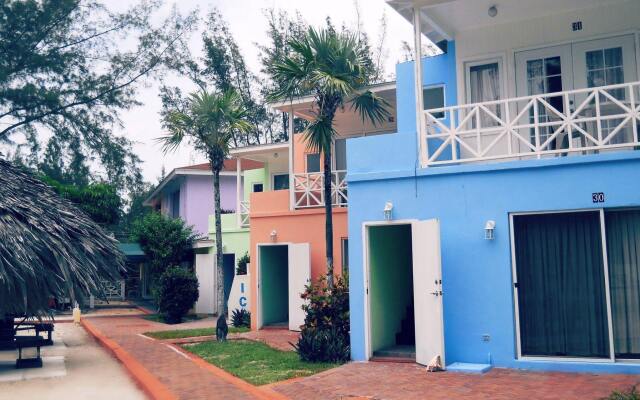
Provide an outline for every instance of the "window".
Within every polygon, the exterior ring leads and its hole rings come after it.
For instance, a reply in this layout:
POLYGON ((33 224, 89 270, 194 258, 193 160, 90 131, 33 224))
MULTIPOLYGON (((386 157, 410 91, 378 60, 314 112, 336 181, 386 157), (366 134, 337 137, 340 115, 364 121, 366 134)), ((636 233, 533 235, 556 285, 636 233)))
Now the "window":
MULTIPOLYGON (((528 95, 533 95, 559 92, 563 90, 561 56, 550 57, 528 60, 526 65, 527 81, 527 91, 528 95)), ((558 116, 552 112, 550 115, 548 107, 539 107, 538 123, 545 123, 557 120, 558 116)), ((540 140, 543 144, 550 137, 558 127, 556 125, 538 127, 540 140)), ((564 112, 563 96, 546 97, 545 99, 549 104, 561 113, 564 112)), ((535 116, 533 108, 529 109, 529 119, 531 124, 535 124, 535 116)), ((535 143, 535 128, 530 128, 530 139, 531 143, 535 143)), ((557 148, 556 139, 550 145, 551 150, 557 148)))
MULTIPOLYGON (((497 60, 493 62, 478 64, 472 64, 468 66, 467 74, 468 78, 468 99, 470 103, 478 103, 499 100, 501 97, 500 74, 500 64, 497 60)), ((478 119, 482 127, 489 127, 497 125, 497 121, 485 112, 480 114, 478 119)), ((501 110, 499 105, 495 104, 486 107, 499 118, 501 118, 501 110)))
POLYGON ((335 139, 334 146, 335 171, 346 171, 347 169, 346 141, 343 137, 339 139, 335 139))
POLYGON ((348 271, 349 260, 348 253, 348 238, 341 238, 341 243, 342 265, 342 272, 343 274, 348 271))
MULTIPOLYGON (((436 109, 445 107, 445 90, 444 85, 437 85, 439 86, 423 87, 423 109, 425 110, 436 109)), ((439 112, 431 114, 438 119, 443 119, 445 116, 445 112, 439 112)))
POLYGON ((320 154, 318 153, 308 153, 310 154, 306 154, 306 171, 307 173, 311 173, 320 172, 320 154))
POLYGON ((254 193, 263 192, 263 184, 261 183, 253 183, 252 188, 252 190, 254 193))
POLYGON ((180 215, 180 191, 178 190, 174 191, 171 195, 170 202, 171 209, 170 210, 170 216, 174 218, 178 218, 180 215))
POLYGON ((285 190, 289 189, 289 174, 274 174, 273 177, 273 190, 285 190))
MULTIPOLYGON (((623 54, 622 47, 611 48, 588 51, 585 53, 586 61, 586 65, 587 83, 588 87, 594 87, 612 85, 624 83, 624 77, 623 54)), ((607 119, 601 121, 601 126, 603 137, 606 137, 622 123, 622 119, 607 119)), ((608 90, 607 92, 613 97, 619 100, 625 100, 625 88, 608 90)), ((626 141, 624 135, 617 135, 609 141, 612 145, 626 141)), ((607 103, 612 101, 603 95, 600 98, 601 103, 607 103)))

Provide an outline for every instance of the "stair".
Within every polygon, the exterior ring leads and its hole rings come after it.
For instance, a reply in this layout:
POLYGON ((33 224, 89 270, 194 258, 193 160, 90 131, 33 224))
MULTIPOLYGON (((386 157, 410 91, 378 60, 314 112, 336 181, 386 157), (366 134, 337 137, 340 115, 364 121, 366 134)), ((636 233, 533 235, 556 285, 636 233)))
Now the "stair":
POLYGON ((406 307, 405 317, 401 323, 401 328, 400 332, 396 333, 396 345, 402 345, 415 346, 415 325, 414 310, 413 301, 406 307))

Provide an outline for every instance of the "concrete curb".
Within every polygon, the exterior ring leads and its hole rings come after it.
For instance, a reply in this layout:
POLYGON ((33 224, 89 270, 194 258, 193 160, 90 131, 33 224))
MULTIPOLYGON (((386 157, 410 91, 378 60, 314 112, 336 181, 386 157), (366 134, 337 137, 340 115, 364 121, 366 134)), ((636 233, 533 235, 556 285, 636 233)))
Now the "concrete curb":
POLYGON ((114 341, 108 338, 104 335, 86 319, 82 318, 81 324, 87 332, 93 336, 101 345, 112 353, 124 366, 127 371, 137 384, 145 393, 149 397, 156 400, 177 400, 177 397, 139 362, 131 355, 121 347, 114 341))

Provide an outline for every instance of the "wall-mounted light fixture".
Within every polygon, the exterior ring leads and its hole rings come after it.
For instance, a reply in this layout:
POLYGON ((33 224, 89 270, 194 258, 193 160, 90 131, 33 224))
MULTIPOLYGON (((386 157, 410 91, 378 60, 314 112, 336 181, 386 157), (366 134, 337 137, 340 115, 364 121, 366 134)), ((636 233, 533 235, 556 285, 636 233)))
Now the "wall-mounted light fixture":
POLYGON ((275 229, 271 231, 270 235, 270 239, 273 243, 277 242, 277 232, 275 229))
POLYGON ((386 221, 391 221, 393 218, 393 206, 392 202, 386 202, 383 210, 384 214, 384 217, 386 221))
POLYGON ((496 224, 494 220, 487 220, 485 224, 485 239, 488 240, 493 240, 495 237, 495 228, 496 224))
POLYGON ((496 5, 492 5, 488 10, 488 15, 493 18, 494 17, 496 17, 498 13, 498 9, 497 9, 496 5))

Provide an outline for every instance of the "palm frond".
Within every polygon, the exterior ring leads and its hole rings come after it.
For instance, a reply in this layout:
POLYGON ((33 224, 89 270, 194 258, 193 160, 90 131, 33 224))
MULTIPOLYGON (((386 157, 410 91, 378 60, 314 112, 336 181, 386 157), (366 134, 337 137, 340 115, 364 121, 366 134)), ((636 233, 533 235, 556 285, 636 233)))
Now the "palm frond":
POLYGON ((385 122, 391 115, 388 109, 390 105, 385 99, 368 90, 357 94, 348 101, 351 105, 351 109, 357 111, 363 121, 368 120, 375 125, 377 125, 385 122))

